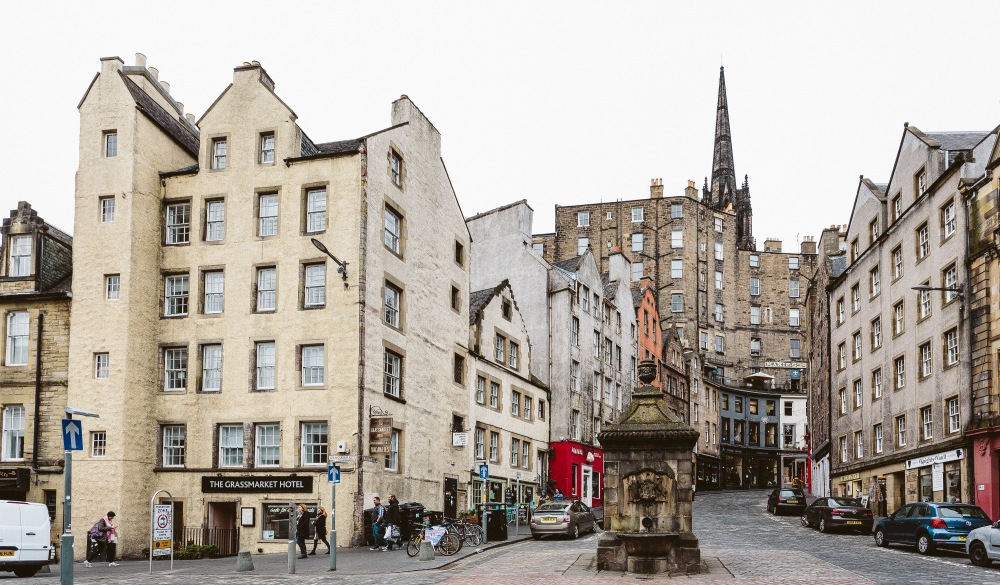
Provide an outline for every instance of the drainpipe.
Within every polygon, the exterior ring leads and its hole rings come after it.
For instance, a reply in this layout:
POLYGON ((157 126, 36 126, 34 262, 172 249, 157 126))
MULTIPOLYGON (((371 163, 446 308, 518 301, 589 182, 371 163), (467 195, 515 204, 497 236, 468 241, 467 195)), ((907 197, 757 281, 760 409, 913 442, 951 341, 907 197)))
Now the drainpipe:
POLYGON ((31 468, 37 474, 47 474, 62 473, 63 469, 41 469, 38 464, 40 443, 41 426, 40 421, 41 385, 42 361, 42 337, 45 312, 40 312, 38 316, 38 324, 36 336, 36 350, 34 408, 33 441, 33 450, 31 468))
POLYGON ((366 296, 366 264, 368 207, 367 178, 368 166, 367 147, 364 143, 359 150, 362 182, 360 210, 360 235, 359 258, 357 271, 359 308, 359 352, 358 385, 357 438, 357 457, 356 461, 357 487, 354 506, 355 516, 352 544, 356 546, 364 545, 364 523, 363 519, 364 507, 364 463, 361 459, 364 455, 363 444, 365 401, 365 350, 366 296))

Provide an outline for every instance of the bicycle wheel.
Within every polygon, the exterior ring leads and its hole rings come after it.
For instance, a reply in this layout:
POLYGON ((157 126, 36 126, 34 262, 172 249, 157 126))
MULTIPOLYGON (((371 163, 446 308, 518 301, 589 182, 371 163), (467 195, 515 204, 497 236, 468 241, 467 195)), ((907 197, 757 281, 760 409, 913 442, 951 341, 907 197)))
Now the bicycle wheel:
POLYGON ((406 548, 407 555, 410 557, 416 556, 419 552, 419 546, 421 538, 419 536, 415 536, 408 541, 406 548))
POLYGON ((461 548, 461 540, 454 533, 446 533, 441 538, 438 543, 437 549, 439 553, 445 556, 451 556, 458 552, 461 548))
POLYGON ((468 525, 466 528, 466 538, 472 546, 479 546, 483 541, 484 535, 482 527, 478 525, 468 525))

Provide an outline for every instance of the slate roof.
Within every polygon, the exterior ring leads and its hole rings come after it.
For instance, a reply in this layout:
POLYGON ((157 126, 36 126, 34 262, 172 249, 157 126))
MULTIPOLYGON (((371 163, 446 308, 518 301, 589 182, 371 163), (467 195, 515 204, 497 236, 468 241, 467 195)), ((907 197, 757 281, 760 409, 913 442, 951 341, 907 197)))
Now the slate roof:
POLYGON ((990 134, 990 131, 981 131, 977 132, 927 132, 925 135, 940 144, 940 148, 947 150, 968 150, 972 149, 981 142, 984 138, 990 134))
POLYGON ((582 260, 582 256, 577 256, 565 260, 553 263, 553 266, 561 269, 568 272, 577 272, 580 264, 582 260))
POLYGON ((846 271, 848 263, 845 255, 840 255, 829 258, 830 263, 831 277, 833 279, 837 278, 846 271))
POLYGON ((495 286, 494 288, 486 289, 470 293, 470 300, 469 321, 470 325, 474 324, 477 320, 481 311, 488 303, 493 296, 497 289, 495 286))
POLYGON ((604 290, 604 297, 610 300, 614 300, 616 297, 618 286, 618 280, 612 281, 610 279, 609 273, 602 273, 602 282, 604 290))
POLYGON ((332 154, 353 153, 358 151, 358 149, 363 143, 362 139, 351 139, 317 144, 315 145, 318 150, 318 154, 332 154))
POLYGON ((179 116, 175 116, 168 112, 144 91, 124 74, 118 72, 135 101, 137 108, 148 118, 180 146, 186 150, 193 157, 197 158, 200 144, 198 135, 192 133, 186 125, 180 121, 179 116))
POLYGON ((645 289, 641 287, 637 289, 631 289, 631 293, 633 302, 633 307, 637 309, 641 306, 642 298, 644 295, 645 289))
POLYGON ((196 174, 199 170, 199 166, 197 163, 172 171, 160 171, 159 174, 160 178, 189 174, 196 174))

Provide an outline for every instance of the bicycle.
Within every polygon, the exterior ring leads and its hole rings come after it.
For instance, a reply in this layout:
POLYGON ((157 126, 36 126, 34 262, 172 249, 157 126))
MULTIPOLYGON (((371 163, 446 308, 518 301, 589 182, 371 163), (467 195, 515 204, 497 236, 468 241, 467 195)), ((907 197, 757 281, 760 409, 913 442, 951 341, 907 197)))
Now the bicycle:
POLYGON ((484 536, 482 527, 477 524, 470 523, 464 520, 459 520, 448 518, 444 518, 446 528, 451 532, 458 536, 461 542, 468 541, 471 546, 478 546, 483 542, 484 536))
MULTIPOLYGON (((434 547, 435 552, 444 556, 450 556, 456 554, 461 547, 461 540, 454 532, 445 532, 434 547)), ((424 538, 423 529, 414 534, 408 542, 406 548, 406 552, 409 557, 413 557, 419 555, 420 546, 424 538)))

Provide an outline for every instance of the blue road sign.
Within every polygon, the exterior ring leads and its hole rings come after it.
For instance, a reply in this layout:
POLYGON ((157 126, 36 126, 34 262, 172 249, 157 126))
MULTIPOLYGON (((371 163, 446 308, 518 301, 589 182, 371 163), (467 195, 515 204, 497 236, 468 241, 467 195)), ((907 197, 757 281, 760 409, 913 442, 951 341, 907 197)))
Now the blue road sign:
POLYGON ((331 484, 340 484, 340 467, 336 465, 328 465, 328 482, 331 484))
POLYGON ((482 479, 488 479, 489 475, 489 469, 487 464, 480 464, 479 469, 479 477, 482 479))
POLYGON ((70 451, 83 450, 82 433, 82 428, 81 421, 72 419, 62 419, 62 429, 64 446, 64 450, 70 451))

